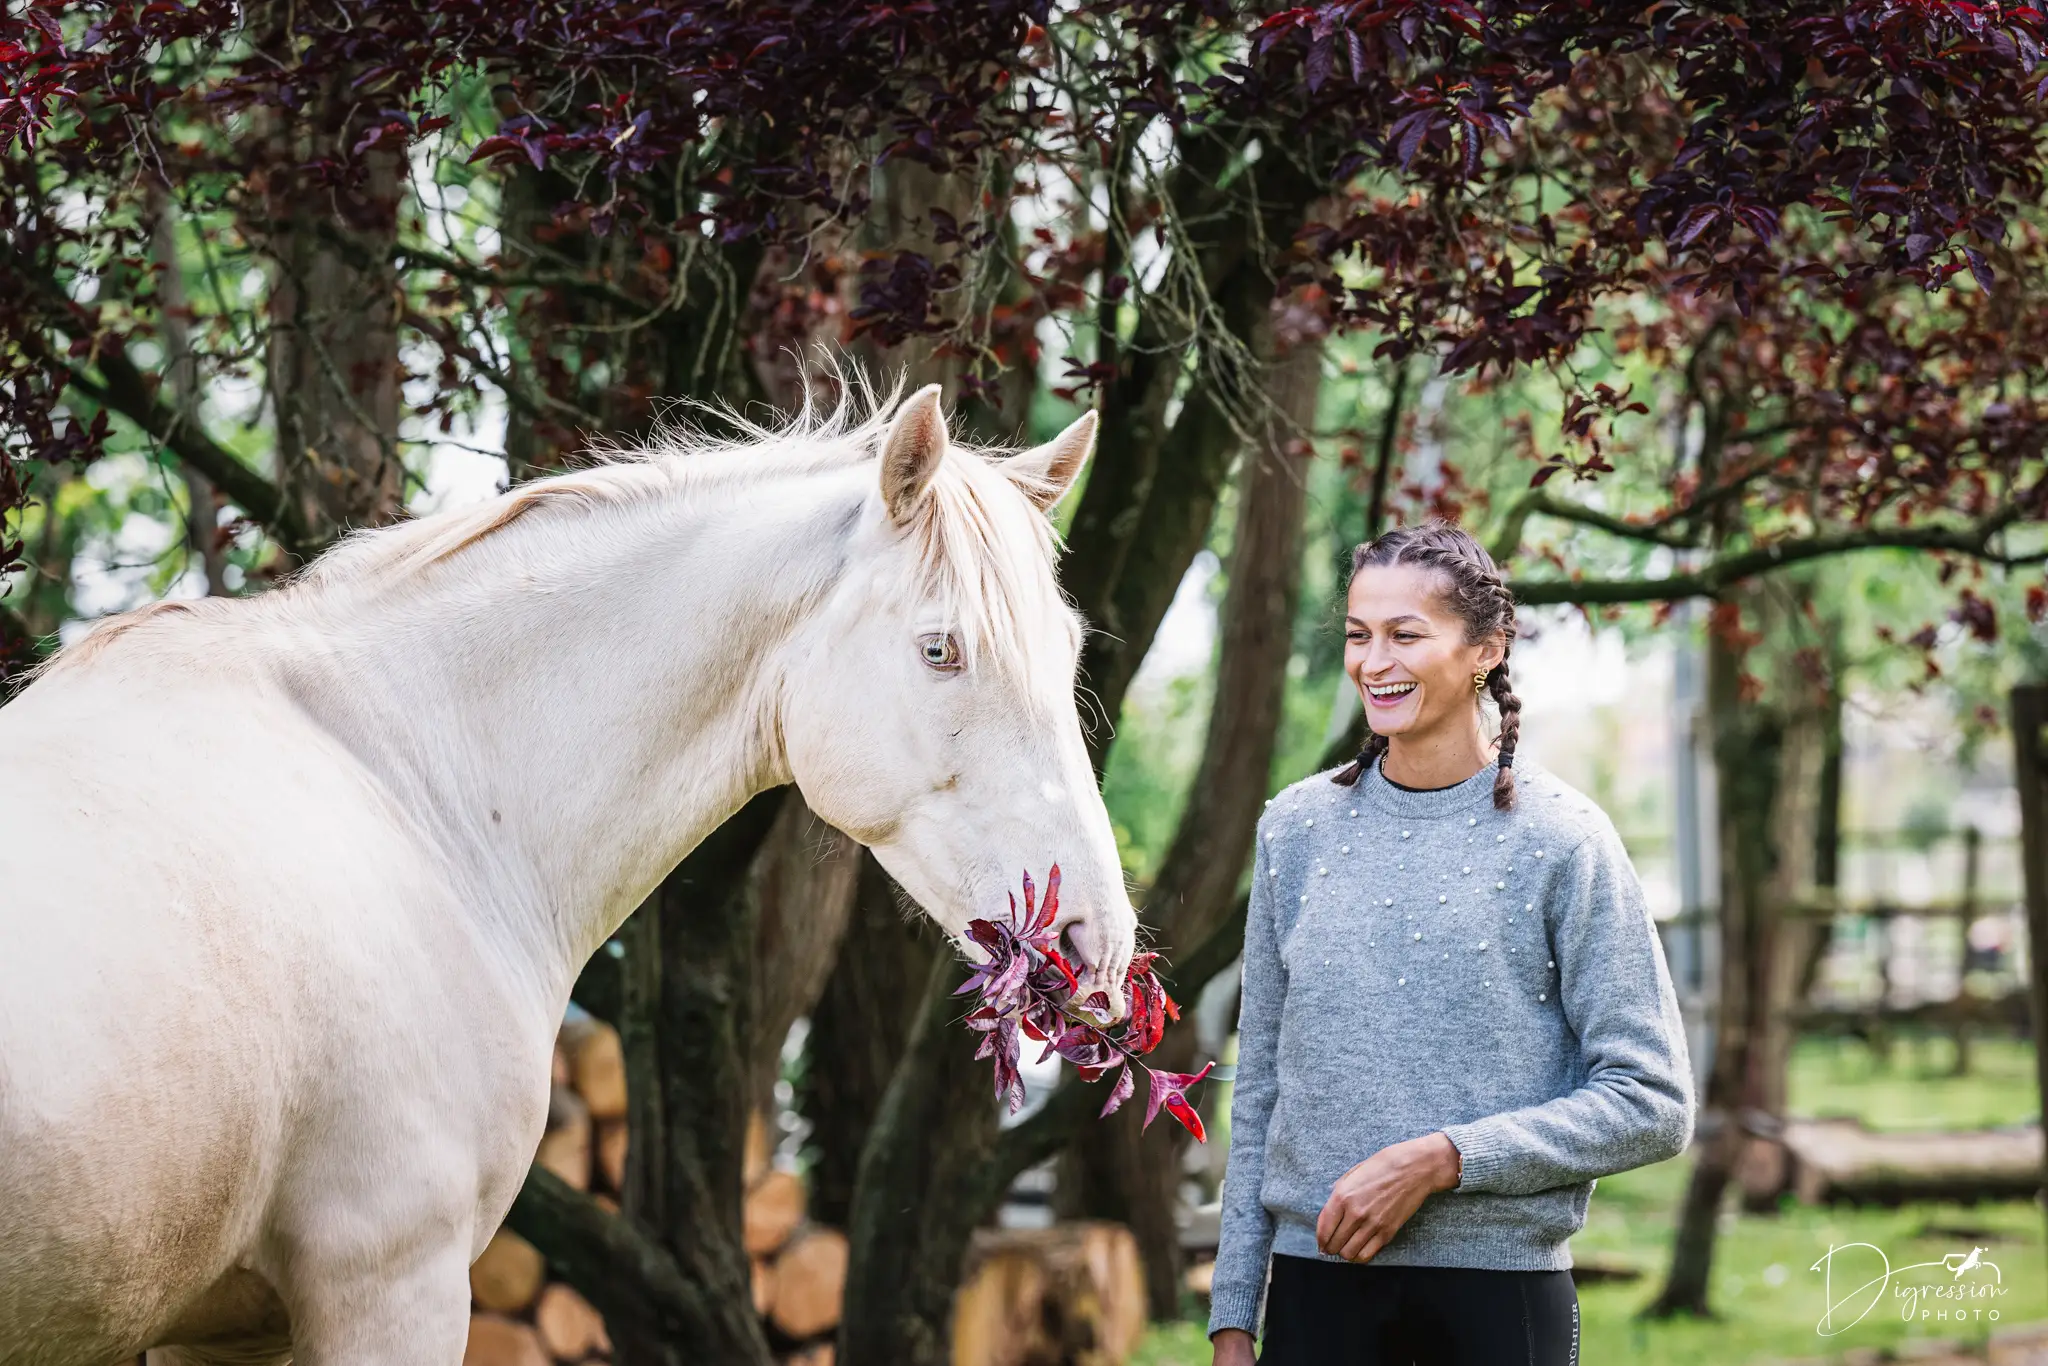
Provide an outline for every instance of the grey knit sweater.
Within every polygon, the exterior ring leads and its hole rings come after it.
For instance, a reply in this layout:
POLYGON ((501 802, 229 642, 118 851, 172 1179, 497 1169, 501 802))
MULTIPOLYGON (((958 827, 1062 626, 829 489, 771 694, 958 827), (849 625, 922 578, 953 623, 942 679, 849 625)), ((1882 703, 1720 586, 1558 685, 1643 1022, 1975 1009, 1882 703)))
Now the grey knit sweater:
POLYGON ((1497 764, 1450 788, 1413 792, 1390 785, 1375 767, 1348 789, 1319 773, 1271 800, 1260 822, 1244 958, 1239 1050, 1210 1327, 1257 1330, 1271 1252, 1318 1258, 1315 1225, 1337 1179, 1376 1150, 1442 1129, 1462 1154, 1461 1184, 1429 1196, 1373 1263, 1530 1270, 1570 1268, 1569 1236, 1582 1228, 1595 1178, 1674 1156, 1689 1144, 1695 1115, 1692 1073, 1674 991, 1637 877, 1611 821, 1591 800, 1534 762, 1517 760, 1518 804, 1504 813, 1491 804, 1497 764))

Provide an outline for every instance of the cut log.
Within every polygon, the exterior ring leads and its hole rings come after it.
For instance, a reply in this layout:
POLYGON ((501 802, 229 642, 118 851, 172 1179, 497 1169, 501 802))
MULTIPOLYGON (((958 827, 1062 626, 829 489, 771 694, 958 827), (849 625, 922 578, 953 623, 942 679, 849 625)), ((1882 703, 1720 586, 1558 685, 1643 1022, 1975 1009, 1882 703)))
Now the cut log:
MULTIPOLYGON (((2042 1187, 2043 1141, 2038 1125, 1971 1131, 1870 1131, 1855 1120, 1788 1121, 1779 1144, 1785 1183, 1801 1202, 1894 1206, 1909 1200, 1962 1202, 2033 1198, 2042 1187)), ((1770 1162, 1760 1156, 1753 1165, 1760 1176, 1772 1174, 1770 1162)))
POLYGON ((1596 1255, 1576 1258, 1571 1273, 1575 1285, 1604 1284, 1631 1282, 1641 1279, 1644 1273, 1640 1267, 1619 1258, 1596 1255))
POLYGON ((535 1308, 535 1327, 547 1352, 560 1362, 578 1362, 593 1353, 610 1353, 611 1346, 602 1317, 583 1297, 566 1284, 554 1283, 544 1289, 535 1308))
POLYGON ((750 1274, 751 1296, 756 1314, 765 1318, 769 1313, 774 1300, 775 1278, 773 1264, 760 1258, 751 1260, 750 1274))
POLYGON ((805 1201, 801 1182, 793 1173, 771 1170, 759 1180, 745 1196, 743 1209, 745 1249, 750 1256, 767 1257, 778 1251, 794 1232, 804 1215, 805 1201))
POLYGON ((628 1144, 628 1130, 625 1120, 610 1120, 597 1125, 596 1144, 598 1168, 607 1189, 622 1192, 628 1144))
POLYGON ((1791 1186, 1791 1161, 1785 1144, 1779 1139, 1752 1136, 1745 1141, 1736 1160, 1733 1179, 1739 1190, 1742 1208, 1749 1213, 1768 1213, 1775 1209, 1778 1200, 1791 1186))
POLYGON ((552 1362, 533 1327, 495 1314, 484 1313, 472 1315, 462 1366, 552 1366, 552 1362))
POLYGON ((595 1020, 584 1020, 564 1025, 559 1038, 569 1057, 573 1087, 587 1104, 591 1116, 598 1120, 622 1119, 627 1113, 626 1073, 620 1037, 611 1026, 595 1020))
POLYGON ((1027 1363, 1071 1363, 1075 1366, 1113 1366, 1126 1360, 1144 1329, 1147 1289, 1135 1239, 1126 1227, 1113 1223, 1088 1221, 1056 1224, 1052 1228, 988 1231, 976 1234, 969 1254, 966 1278, 954 1304, 953 1366, 1023 1366, 1027 1363))
POLYGON ((592 1120, 586 1104, 577 1092, 567 1087, 554 1087, 551 1094, 547 1129, 539 1145, 535 1160, 541 1166, 557 1175, 576 1190, 587 1190, 590 1184, 592 1153, 592 1120))
POLYGON ((773 1292, 768 1317, 778 1330, 797 1340, 805 1340, 837 1326, 841 1317, 849 1254, 848 1238, 838 1230, 815 1226, 790 1242, 773 1262, 773 1292))
POLYGON ((520 1314, 532 1305, 540 1293, 545 1273, 544 1260, 539 1250, 514 1233, 500 1229, 471 1268, 470 1281, 473 1298, 480 1309, 503 1314, 520 1314))

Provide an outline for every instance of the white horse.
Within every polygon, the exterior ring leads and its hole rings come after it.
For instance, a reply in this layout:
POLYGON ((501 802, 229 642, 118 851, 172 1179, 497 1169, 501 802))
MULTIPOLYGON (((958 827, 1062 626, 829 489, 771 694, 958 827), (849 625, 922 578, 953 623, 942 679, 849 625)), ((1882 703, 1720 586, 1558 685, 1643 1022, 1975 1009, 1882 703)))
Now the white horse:
POLYGON ((946 931, 1001 909, 1023 873, 1063 865, 1062 918, 1089 980, 1120 1012, 1135 923, 1073 699, 1081 626, 1056 584, 1050 509, 1093 450, 1092 415, 1044 446, 1008 456, 950 449, 936 385, 871 418, 835 413, 731 444, 685 442, 529 484, 484 505, 350 537, 283 590, 252 599, 161 604, 100 625, 0 712, 0 1364, 101 1366, 167 1344, 193 1359, 385 1366, 461 1361, 468 1318, 467 1268, 511 1205, 544 1127, 551 1043, 579 968, 693 846, 757 791, 793 781, 819 815, 864 843, 946 931))

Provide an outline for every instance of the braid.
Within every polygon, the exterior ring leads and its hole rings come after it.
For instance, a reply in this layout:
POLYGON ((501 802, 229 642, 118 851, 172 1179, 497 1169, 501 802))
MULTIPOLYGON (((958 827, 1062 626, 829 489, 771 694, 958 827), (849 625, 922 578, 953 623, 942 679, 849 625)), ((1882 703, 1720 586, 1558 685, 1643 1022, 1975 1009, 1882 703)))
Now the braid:
MULTIPOLYGON (((1501 720, 1493 804, 1499 810, 1513 809, 1517 792, 1512 767, 1519 738, 1521 702, 1512 689, 1507 658, 1518 633, 1513 596, 1488 552, 1465 531, 1438 518, 1416 526, 1396 528, 1354 549, 1352 576, 1367 566, 1410 564, 1437 569, 1445 575, 1444 603, 1465 622, 1467 643, 1477 643, 1498 632, 1505 640, 1502 661, 1487 674, 1484 687, 1497 704, 1501 720)), ((1356 760, 1331 776, 1338 785, 1353 786, 1389 747, 1389 739, 1368 728, 1367 738, 1356 760)))
POLYGON ((1500 717, 1498 756, 1499 767, 1494 784, 1494 805, 1499 810, 1514 809, 1516 789, 1512 768, 1519 736, 1521 701, 1512 690, 1509 668, 1509 657, 1517 631, 1512 593, 1496 575, 1496 591, 1505 623, 1507 643, 1501 662, 1488 674, 1487 688, 1497 704, 1500 717))
POLYGON ((1367 738, 1359 754, 1350 765, 1332 775, 1332 781, 1348 787, 1355 784, 1387 748, 1389 743, 1386 737, 1371 731, 1368 726, 1367 738))
POLYGON ((1511 810, 1515 805, 1516 789, 1512 768, 1519 732, 1522 703, 1512 690, 1506 657, 1488 676, 1488 689, 1498 706, 1501 720, 1498 753, 1499 766, 1494 785, 1494 804, 1498 810, 1511 810))

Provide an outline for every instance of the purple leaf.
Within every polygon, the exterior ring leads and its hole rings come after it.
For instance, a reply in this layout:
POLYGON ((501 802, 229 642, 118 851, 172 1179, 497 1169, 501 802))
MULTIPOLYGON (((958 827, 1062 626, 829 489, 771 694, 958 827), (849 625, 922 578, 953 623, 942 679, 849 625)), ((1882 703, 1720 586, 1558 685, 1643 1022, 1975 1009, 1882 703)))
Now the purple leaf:
POLYGON ((1681 219, 1672 240, 1673 246, 1681 248, 1688 246, 1720 217, 1721 211, 1717 205, 1697 205, 1681 219))
POLYGON ((1984 255, 1975 248, 1964 248, 1963 253, 1973 276, 1978 284, 1987 294, 1992 292, 1994 283, 1993 273, 1984 255))
POLYGON ((1099 1113, 1099 1117, 1106 1117, 1118 1110, 1134 1093, 1135 1085, 1131 1066, 1122 1064, 1117 1070, 1117 1076, 1105 1104, 1099 1113))
POLYGON ((1307 86, 1312 93, 1318 92, 1329 76, 1335 65, 1336 53, 1334 42, 1328 37, 1315 41, 1311 47, 1304 67, 1307 86))

